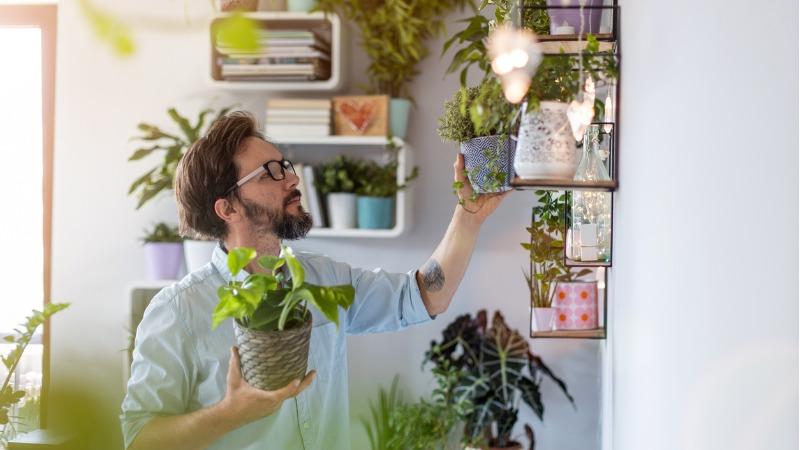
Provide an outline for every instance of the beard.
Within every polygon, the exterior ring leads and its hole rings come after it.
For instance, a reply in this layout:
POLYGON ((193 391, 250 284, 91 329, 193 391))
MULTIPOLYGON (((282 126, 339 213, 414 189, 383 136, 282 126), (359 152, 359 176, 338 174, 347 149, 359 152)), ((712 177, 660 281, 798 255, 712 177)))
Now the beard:
POLYGON ((297 198, 301 195, 299 191, 295 190, 285 198, 282 207, 278 208, 273 208, 265 207, 249 200, 242 199, 245 216, 250 222, 255 232, 259 234, 270 233, 283 240, 297 240, 305 237, 312 226, 313 222, 310 214, 304 210, 300 204, 297 205, 299 211, 297 216, 287 212, 287 207, 290 201, 297 198))

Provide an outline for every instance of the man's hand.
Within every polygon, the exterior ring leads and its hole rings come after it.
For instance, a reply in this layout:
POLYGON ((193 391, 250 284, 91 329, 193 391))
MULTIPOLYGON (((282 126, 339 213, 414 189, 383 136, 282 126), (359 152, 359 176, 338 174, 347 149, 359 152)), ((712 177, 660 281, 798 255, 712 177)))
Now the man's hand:
POLYGON ((282 388, 274 391, 265 391, 251 386, 243 379, 240 367, 240 359, 237 347, 232 347, 227 378, 227 391, 225 397, 218 405, 222 418, 227 421, 236 428, 250 422, 269 415, 277 411, 285 400, 294 397, 308 387, 315 377, 316 371, 309 372, 302 381, 298 378, 282 388))
POLYGON ((473 194, 473 190, 465 173, 464 158, 463 154, 459 153, 453 166, 455 182, 460 183, 461 187, 458 190, 458 198, 463 201, 462 206, 478 224, 482 224, 485 219, 492 214, 502 201, 511 191, 501 193, 485 194, 478 195, 474 202, 472 200, 473 194))

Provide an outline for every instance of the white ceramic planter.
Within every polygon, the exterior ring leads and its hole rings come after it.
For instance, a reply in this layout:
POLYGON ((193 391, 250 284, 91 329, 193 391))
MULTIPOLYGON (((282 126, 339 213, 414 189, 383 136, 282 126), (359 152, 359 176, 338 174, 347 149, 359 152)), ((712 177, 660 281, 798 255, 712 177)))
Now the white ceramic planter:
POLYGON ((188 240, 184 240, 184 254, 186 261, 186 265, 187 273, 191 273, 199 269, 204 265, 210 262, 213 251, 217 244, 217 241, 188 240))
POLYGON ((327 195, 328 217, 331 229, 347 229, 356 228, 356 206, 357 202, 356 195, 351 193, 330 193, 327 195))
POLYGON ((514 170, 519 178, 526 179, 573 179, 577 168, 578 156, 576 143, 572 135, 566 112, 568 107, 566 103, 551 101, 543 101, 540 105, 540 110, 523 114, 520 125, 514 161, 514 170))
POLYGON ((552 331, 556 308, 542 308, 534 307, 532 316, 531 325, 532 331, 537 332, 543 332, 552 331))

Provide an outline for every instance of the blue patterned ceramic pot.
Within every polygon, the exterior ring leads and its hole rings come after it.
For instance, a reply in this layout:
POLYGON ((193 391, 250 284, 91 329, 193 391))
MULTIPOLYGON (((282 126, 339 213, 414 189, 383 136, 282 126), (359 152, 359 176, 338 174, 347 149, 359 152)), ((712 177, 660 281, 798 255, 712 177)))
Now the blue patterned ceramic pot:
POLYGON ((460 151, 464 156, 465 166, 469 180, 474 191, 478 194, 504 192, 512 189, 510 183, 513 178, 513 166, 515 142, 508 136, 500 143, 500 136, 483 136, 461 143, 460 151), (494 175, 499 175, 502 179, 495 179, 494 175))

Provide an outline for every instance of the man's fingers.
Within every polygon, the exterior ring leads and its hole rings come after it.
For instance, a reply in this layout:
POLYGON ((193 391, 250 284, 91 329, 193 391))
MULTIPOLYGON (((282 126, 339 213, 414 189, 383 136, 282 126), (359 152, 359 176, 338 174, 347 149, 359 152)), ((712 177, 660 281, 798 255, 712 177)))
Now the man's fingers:
POLYGON ((463 154, 459 153, 458 152, 456 160, 453 165, 454 169, 454 173, 455 181, 466 181, 466 178, 464 174, 464 159, 463 154))
POLYGON ((231 347, 231 356, 229 362, 229 367, 227 376, 227 380, 230 385, 234 381, 238 382, 242 377, 240 365, 240 360, 238 351, 238 347, 231 347))
POLYGON ((316 370, 313 370, 307 374, 297 389, 294 395, 297 395, 307 388, 311 383, 314 379, 316 374, 316 370))

